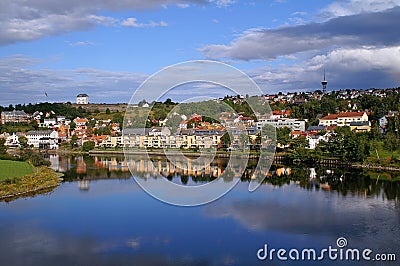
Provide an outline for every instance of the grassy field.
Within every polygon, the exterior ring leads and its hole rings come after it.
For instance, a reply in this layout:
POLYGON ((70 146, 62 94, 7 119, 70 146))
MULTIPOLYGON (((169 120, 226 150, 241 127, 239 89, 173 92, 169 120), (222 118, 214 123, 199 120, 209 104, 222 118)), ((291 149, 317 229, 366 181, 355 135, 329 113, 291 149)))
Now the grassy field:
MULTIPOLYGON (((47 167, 42 166, 37 168, 30 174, 25 175, 21 177, 17 177, 0 182, 0 201, 9 201, 22 196, 32 196, 42 192, 46 193, 50 191, 59 185, 60 181, 59 174, 47 167)), ((5 161, 0 161, 2 164, 5 161)))
POLYGON ((13 161, 7 160, 0 160, 0 181, 6 179, 17 177, 20 177, 28 174, 32 174, 33 170, 31 166, 26 162, 13 161))
MULTIPOLYGON (((392 157, 393 155, 393 158, 399 158, 400 156, 400 151, 397 151, 399 150, 393 152, 389 151, 384 148, 384 145, 382 141, 378 142, 378 144, 377 151, 379 155, 380 160, 381 159, 388 159, 392 157)), ((376 150, 371 150, 370 153, 371 156, 375 158, 378 158, 376 152, 376 150)))

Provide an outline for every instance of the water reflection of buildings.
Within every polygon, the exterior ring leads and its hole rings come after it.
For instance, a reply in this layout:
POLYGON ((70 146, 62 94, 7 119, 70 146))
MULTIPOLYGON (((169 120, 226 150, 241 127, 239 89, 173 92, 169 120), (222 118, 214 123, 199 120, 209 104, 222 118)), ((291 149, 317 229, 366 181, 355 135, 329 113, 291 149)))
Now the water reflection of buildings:
POLYGON ((277 170, 273 173, 270 174, 276 174, 278 176, 285 176, 283 175, 287 176, 291 175, 291 168, 286 167, 283 167, 276 169, 277 170))
POLYGON ((79 189, 84 191, 88 191, 90 186, 90 181, 88 180, 78 180, 78 187, 79 189))
MULTIPOLYGON (((254 177, 254 171, 257 161, 250 161, 248 165, 229 163, 229 159, 222 158, 214 159, 211 163, 207 160, 190 160, 173 158, 169 160, 165 157, 152 157, 151 160, 142 156, 122 157, 103 157, 99 156, 91 157, 78 156, 74 157, 51 155, 49 159, 54 170, 64 173, 64 180, 78 180, 78 187, 82 190, 89 190, 91 180, 106 179, 131 179, 130 167, 134 176, 145 178, 160 178, 165 177, 171 180, 177 178, 183 180, 191 180, 195 182, 208 182, 222 176, 228 183, 236 174, 242 174, 241 178, 246 182, 254 177)), ((280 166, 274 165, 268 170, 264 169, 259 173, 261 177, 266 177, 263 182, 277 187, 294 183, 307 190, 317 190, 336 191, 344 195, 348 194, 368 197, 384 193, 388 199, 399 198, 400 182, 395 182, 380 180, 383 178, 387 180, 399 178, 399 173, 372 173, 354 169, 344 169, 338 168, 334 169, 294 167, 280 166)))
POLYGON ((218 178, 223 174, 225 167, 222 161, 217 161, 211 164, 203 162, 196 163, 190 160, 184 161, 174 161, 160 160, 152 161, 145 159, 140 159, 138 160, 129 160, 128 164, 131 169, 133 173, 137 173, 144 177, 157 177, 161 175, 165 177, 172 176, 210 177, 212 179, 218 178))
POLYGON ((129 172, 129 169, 126 160, 119 160, 116 158, 108 158, 90 157, 91 161, 82 156, 72 157, 62 156, 51 154, 49 160, 51 163, 51 168, 56 171, 64 173, 70 170, 76 170, 76 173, 81 174, 88 174, 89 170, 100 169, 104 169, 113 172, 117 171, 122 172, 129 172))
MULTIPOLYGON (((214 179, 223 175, 224 171, 235 173, 243 173, 244 176, 251 178, 254 169, 240 163, 236 164, 234 163, 228 164, 229 159, 216 159, 210 163, 208 160, 168 160, 164 157, 155 157, 150 160, 146 157, 128 157, 128 159, 121 157, 99 157, 101 156, 87 157, 80 156, 74 157, 70 157, 55 155, 50 155, 50 159, 52 169, 64 173, 77 173, 74 177, 87 180, 94 179, 106 179, 113 178, 112 172, 126 173, 125 178, 130 177, 130 168, 133 173, 145 178, 152 177, 157 178, 161 175, 165 177, 172 176, 207 177, 214 179)), ((282 176, 285 175, 287 176, 291 174, 291 169, 287 167, 282 167, 268 172, 265 170, 260 173, 265 176, 270 175, 282 176)), ((120 178, 120 176, 115 176, 115 178, 120 178)))

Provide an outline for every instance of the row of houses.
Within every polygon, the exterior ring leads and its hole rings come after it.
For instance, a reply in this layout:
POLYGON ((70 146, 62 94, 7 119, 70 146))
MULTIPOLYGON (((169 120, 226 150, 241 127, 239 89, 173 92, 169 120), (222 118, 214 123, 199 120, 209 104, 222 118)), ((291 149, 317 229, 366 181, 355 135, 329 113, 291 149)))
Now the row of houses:
POLYGON ((337 114, 329 114, 326 116, 319 118, 319 126, 310 126, 305 130, 295 130, 290 133, 291 137, 294 138, 301 137, 299 136, 305 137, 308 142, 308 149, 315 149, 321 141, 328 141, 330 136, 334 133, 334 129, 337 127, 349 126, 352 131, 359 132, 369 132, 371 129, 371 124, 367 112, 341 112, 337 114))
POLYGON ((1 112, 1 121, 0 119, 1 124, 10 123, 15 123, 28 122, 29 120, 29 116, 24 111, 20 111, 14 110, 12 111, 5 111, 1 112))
MULTIPOLYGON (((103 142, 98 145, 101 147, 115 147, 138 148, 179 148, 190 149, 199 148, 203 149, 218 148, 222 146, 221 137, 227 132, 226 128, 222 130, 198 128, 194 129, 181 129, 177 132, 172 134, 168 128, 164 127, 154 127, 152 128, 127 128, 122 131, 122 136, 108 136, 103 142)), ((231 142, 231 148, 237 148, 242 146, 243 142, 243 136, 248 136, 253 142, 256 138, 259 131, 256 127, 240 129, 238 128, 228 128, 234 138, 231 142)))

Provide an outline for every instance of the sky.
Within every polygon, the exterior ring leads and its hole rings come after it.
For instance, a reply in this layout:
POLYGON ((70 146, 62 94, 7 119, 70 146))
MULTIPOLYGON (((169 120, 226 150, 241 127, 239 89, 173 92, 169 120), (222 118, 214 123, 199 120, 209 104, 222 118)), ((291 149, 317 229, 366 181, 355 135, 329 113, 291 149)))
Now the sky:
MULTIPOLYGON (((250 76, 265 93, 320 90, 325 68, 328 82, 328 90, 400 87, 400 0, 309 0, 305 1, 289 0, 250 1, 228 0, 114 0, 70 1, 40 0, 0 0, 0 105, 46 102, 74 102, 77 94, 87 93, 92 103, 107 103, 128 102, 139 85, 151 75, 168 66, 190 60, 214 60, 232 65, 250 76)), ((180 92, 171 95, 174 100, 180 101, 180 92)), ((196 94, 202 87, 193 87, 191 93, 196 94)), ((219 91, 214 91, 210 95, 218 97, 219 91)))

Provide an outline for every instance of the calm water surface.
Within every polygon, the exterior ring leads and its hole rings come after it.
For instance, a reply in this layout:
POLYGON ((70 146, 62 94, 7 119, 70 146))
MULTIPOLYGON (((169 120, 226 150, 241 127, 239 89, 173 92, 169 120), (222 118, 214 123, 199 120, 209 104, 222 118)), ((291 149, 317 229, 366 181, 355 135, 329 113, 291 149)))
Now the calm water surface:
MULTIPOLYGON (((51 193, 0 204, 0 265, 286 265, 308 265, 308 262, 258 261, 256 252, 266 244, 271 248, 314 248, 318 250, 332 246, 336 247, 337 237, 345 237, 350 248, 370 248, 375 252, 396 254, 397 262, 376 263, 372 262, 324 261, 324 265, 398 265, 400 258, 400 207, 399 203, 400 187, 398 182, 384 181, 394 176, 388 173, 367 173, 354 170, 322 169, 275 167, 265 183, 254 193, 247 192, 248 182, 244 179, 229 193, 215 202, 199 207, 176 207, 161 202, 146 194, 135 182, 122 159, 117 157, 102 158, 98 157, 52 157, 53 168, 65 173, 66 181, 51 193)), ((206 172, 172 173, 163 159, 155 158, 155 162, 160 164, 165 175, 174 182, 190 185, 216 178, 225 162, 218 162, 206 172)), ((137 174, 152 179, 152 173, 146 173, 145 162, 138 158, 137 165, 137 174)))

